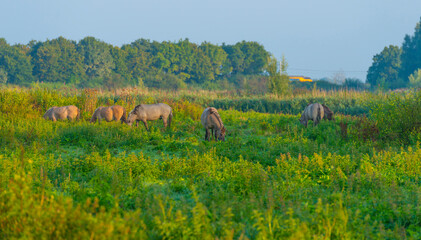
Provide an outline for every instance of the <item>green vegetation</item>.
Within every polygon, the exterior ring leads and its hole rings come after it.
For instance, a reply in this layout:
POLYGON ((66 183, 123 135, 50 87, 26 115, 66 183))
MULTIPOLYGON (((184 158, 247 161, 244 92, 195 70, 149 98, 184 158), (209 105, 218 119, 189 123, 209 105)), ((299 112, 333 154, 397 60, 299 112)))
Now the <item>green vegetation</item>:
POLYGON ((420 239, 421 211, 419 200, 421 196, 421 125, 421 92, 394 93, 390 94, 346 91, 328 92, 314 90, 310 94, 291 97, 271 95, 250 97, 240 96, 241 92, 226 92, 188 91, 170 92, 133 89, 105 92, 89 89, 80 90, 66 89, 55 91, 40 88, 24 89, 0 89, 0 238, 107 239, 216 239, 308 239, 312 238, 337 239, 420 239), (174 118, 170 129, 164 131, 162 121, 151 122, 149 133, 142 127, 134 128, 115 122, 90 125, 88 121, 96 107, 102 105, 119 104, 130 110, 138 103, 167 102, 173 108, 174 118), (227 129, 226 142, 204 142, 204 132, 199 119, 204 107, 220 102, 219 112, 227 129), (323 121, 316 127, 304 128, 298 121, 303 105, 314 100, 330 105, 337 115, 334 122, 323 121), (77 122, 53 122, 42 119, 44 111, 54 105, 61 106, 70 104, 78 106, 82 112, 82 119, 77 122), (348 108, 360 109, 351 115, 346 112, 348 108), (249 103, 247 109, 243 109, 245 101, 249 103))
POLYGON ((396 46, 390 45, 389 47, 385 47, 381 53, 374 56, 372 65, 369 69, 367 76, 367 81, 371 86, 375 86, 381 88, 381 89, 396 88, 404 86, 404 82, 400 82, 399 76, 399 72, 401 65, 400 56, 402 52, 400 48, 396 46))
POLYGON ((268 80, 269 84, 268 85, 269 92, 273 93, 277 95, 287 95, 289 94, 291 89, 290 88, 289 84, 290 82, 289 77, 287 73, 287 63, 284 56, 283 56, 278 69, 278 61, 272 56, 271 56, 268 61, 267 71, 269 75, 268 80))
POLYGON ((0 83, 27 86, 34 82, 41 82, 55 85, 62 84, 80 88, 87 87, 98 87, 111 89, 130 86, 159 88, 164 89, 181 89, 186 88, 188 84, 192 86, 199 86, 207 88, 217 88, 221 83, 225 83, 226 88, 236 86, 236 77, 241 75, 247 78, 264 74, 269 53, 259 43, 242 41, 232 45, 224 45, 220 46, 205 42, 198 44, 192 43, 187 39, 176 42, 157 42, 144 39, 140 39, 120 47, 110 45, 93 37, 86 37, 78 42, 59 37, 59 38, 43 42, 32 41, 26 45, 19 44, 11 46, 4 39, 0 38, 0 83))
POLYGON ((414 73, 409 76, 409 82, 411 87, 416 88, 421 88, 421 70, 420 68, 416 70, 415 69, 414 73))
POLYGON ((415 31, 413 36, 406 35, 401 47, 391 45, 383 49, 381 53, 377 54, 373 57, 373 62, 371 67, 369 68, 367 76, 367 81, 373 89, 379 87, 382 89, 392 89, 408 87, 416 87, 419 85, 414 85, 410 82, 411 74, 414 74, 421 66, 421 18, 420 21, 416 24, 415 31))

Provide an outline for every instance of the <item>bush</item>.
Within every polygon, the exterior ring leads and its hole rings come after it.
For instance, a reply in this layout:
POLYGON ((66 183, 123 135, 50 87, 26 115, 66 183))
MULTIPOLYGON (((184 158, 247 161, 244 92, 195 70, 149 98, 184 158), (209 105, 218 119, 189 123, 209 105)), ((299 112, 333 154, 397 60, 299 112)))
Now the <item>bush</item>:
POLYGON ((377 124, 379 130, 380 136, 383 140, 394 140, 399 141, 404 144, 410 144, 410 136, 417 135, 421 130, 421 91, 416 92, 412 90, 411 92, 401 93, 392 93, 383 101, 372 103, 370 113, 371 117, 377 124))
POLYGON ((169 73, 159 73, 155 75, 147 75, 144 80, 146 86, 148 87, 162 89, 177 90, 186 88, 186 84, 182 78, 182 77, 169 73))

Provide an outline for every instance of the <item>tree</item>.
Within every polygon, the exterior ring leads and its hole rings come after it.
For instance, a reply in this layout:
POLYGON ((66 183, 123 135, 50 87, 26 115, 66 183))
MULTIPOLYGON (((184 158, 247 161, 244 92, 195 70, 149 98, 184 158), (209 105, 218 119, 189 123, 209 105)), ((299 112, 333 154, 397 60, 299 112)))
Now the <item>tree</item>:
POLYGON ((7 83, 7 72, 2 68, 0 68, 0 83, 4 84, 7 83))
POLYGON ((68 40, 60 36, 58 39, 48 40, 45 42, 39 42, 34 44, 31 51, 32 61, 34 64, 33 74, 40 80, 48 82, 59 82, 76 83, 81 79, 85 78, 85 75, 83 67, 83 59, 81 54, 76 51, 76 42, 68 40))
POLYGON ((122 49, 118 47, 114 47, 110 49, 114 64, 116 64, 114 66, 113 73, 114 79, 118 79, 119 81, 123 81, 119 84, 126 85, 128 84, 135 85, 138 83, 134 81, 132 76, 127 66, 126 60, 128 55, 127 52, 122 49))
POLYGON ((373 87, 394 88, 404 87, 405 83, 399 78, 399 72, 401 65, 400 57, 401 53, 401 48, 391 45, 389 47, 385 47, 381 53, 374 56, 373 58, 373 62, 368 71, 367 78, 367 82, 373 87))
POLYGON ((189 80, 191 76, 190 75, 190 74, 193 70, 193 65, 195 61, 194 54, 196 50, 197 46, 193 43, 190 43, 188 39, 183 39, 185 40, 180 40, 177 44, 177 48, 179 52, 179 63, 178 74, 183 74, 187 76, 186 80, 189 80))
POLYGON ((152 46, 149 40, 140 39, 128 45, 123 45, 121 49, 125 52, 126 58, 126 65, 129 72, 131 76, 134 80, 139 81, 146 76, 148 72, 152 70, 151 61, 152 56, 151 55, 152 46))
POLYGON ((4 69, 2 71, 7 74, 3 74, 3 82, 6 78, 7 83, 18 84, 27 84, 32 83, 34 79, 32 75, 32 65, 30 60, 30 56, 27 56, 25 50, 20 46, 11 46, 7 44, 6 39, 0 38, 0 69, 4 69))
POLYGON ((342 84, 344 83, 346 79, 346 75, 345 75, 344 71, 340 70, 342 71, 338 71, 333 74, 332 80, 334 84, 342 84))
POLYGON ((194 58, 196 59, 193 64, 192 69, 188 74, 197 82, 195 83, 203 84, 207 82, 209 82, 215 79, 213 74, 212 71, 212 64, 210 58, 206 56, 204 52, 197 48, 195 49, 194 58))
POLYGON ((205 55, 208 56, 211 62, 212 68, 212 74, 214 79, 219 76, 222 75, 222 70, 223 70, 227 69, 222 65, 227 62, 226 61, 227 57, 227 53, 220 47, 216 45, 211 44, 207 42, 203 42, 199 47, 200 50, 204 52, 205 55))
POLYGON ((230 67, 226 68, 231 71, 227 72, 232 74, 234 75, 238 73, 242 73, 244 71, 243 68, 243 64, 245 56, 238 45, 227 45, 223 44, 222 47, 224 51, 228 54, 227 59, 229 63, 230 67))
POLYGON ((84 64, 85 72, 90 80, 95 79, 102 79, 110 75, 115 66, 110 49, 112 47, 104 42, 98 40, 93 37, 87 37, 78 42, 77 48, 78 52, 84 57, 84 64))
POLYGON ((244 59, 242 69, 243 67, 243 73, 252 75, 253 74, 260 74, 264 72, 264 67, 266 66, 269 55, 269 54, 264 48, 264 47, 256 42, 249 42, 243 41, 240 43, 235 44, 238 45, 241 50, 244 54, 244 59))
POLYGON ((406 84, 408 81, 408 77, 418 69, 421 68, 421 18, 420 21, 416 24, 415 31, 413 36, 406 35, 402 46, 401 63, 400 77, 406 84))
POLYGON ((282 59, 280 63, 280 67, 278 70, 278 63, 277 59, 273 56, 272 55, 268 58, 266 70, 269 75, 268 80, 268 88, 270 92, 275 94, 278 95, 284 95, 290 93, 289 78, 289 77, 286 71, 288 65, 284 56, 282 56, 282 59))
POLYGON ((411 87, 417 88, 421 88, 421 69, 418 69, 414 71, 414 73, 409 76, 409 82, 411 87))

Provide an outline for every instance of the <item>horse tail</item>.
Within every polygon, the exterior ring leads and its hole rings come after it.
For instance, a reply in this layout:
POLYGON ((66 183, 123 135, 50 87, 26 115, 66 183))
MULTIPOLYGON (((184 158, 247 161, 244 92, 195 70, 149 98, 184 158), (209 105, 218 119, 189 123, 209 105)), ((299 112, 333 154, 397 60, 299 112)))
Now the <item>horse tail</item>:
POLYGON ((318 123, 319 122, 320 122, 322 118, 321 113, 322 115, 321 111, 322 107, 320 107, 320 104, 317 109, 317 118, 316 118, 318 123))
POLYGON ((79 122, 80 118, 80 110, 81 109, 77 108, 77 114, 76 118, 79 122))
POLYGON ((127 122, 126 114, 126 110, 123 106, 123 114, 121 118, 121 123, 122 123, 124 122, 122 121, 127 122))
POLYGON ((168 126, 170 129, 171 125, 171 124, 173 116, 172 109, 170 109, 169 117, 168 122, 168 126))

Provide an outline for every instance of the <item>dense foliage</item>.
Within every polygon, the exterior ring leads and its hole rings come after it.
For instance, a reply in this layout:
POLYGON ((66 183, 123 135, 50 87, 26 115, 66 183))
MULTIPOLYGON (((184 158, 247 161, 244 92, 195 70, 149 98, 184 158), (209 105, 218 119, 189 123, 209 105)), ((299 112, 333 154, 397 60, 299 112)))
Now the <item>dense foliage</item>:
POLYGON ((5 40, 0 38, 0 83, 4 83, 21 84, 29 83, 33 81, 32 70, 33 66, 32 66, 30 58, 28 55, 28 47, 19 45, 13 46, 8 45, 5 40))
POLYGON ((287 64, 284 56, 283 56, 281 61, 279 64, 280 67, 278 69, 278 61, 272 55, 269 60, 266 68, 269 76, 268 77, 268 91, 275 94, 286 95, 290 94, 291 89, 290 86, 290 82, 289 77, 286 71, 287 67, 287 64))
POLYGON ((401 88, 409 86, 412 87, 409 83, 409 76, 421 69, 421 20, 416 25, 414 35, 412 36, 406 35, 401 47, 391 45, 383 49, 381 53, 377 54, 373 58, 373 62, 371 67, 368 69, 367 80, 371 85, 373 87, 379 87, 387 89, 392 89, 401 88))
POLYGON ((400 57, 402 50, 398 47, 392 45, 388 47, 385 47, 381 53, 374 56, 372 66, 369 68, 367 76, 367 82, 372 86, 380 87, 384 89, 391 88, 397 88, 405 85, 405 82, 399 81, 399 71, 401 67, 401 62, 400 57))
MULTIPOLYGON (((310 98, 295 96, 305 102, 318 101, 331 105, 349 99, 356 107, 366 106, 369 117, 344 115, 341 111, 348 108, 337 108, 334 122, 323 121, 316 127, 305 128, 298 122, 300 105, 290 105, 292 114, 264 113, 253 112, 253 104, 246 113, 232 108, 219 111, 228 132, 226 142, 204 142, 204 133, 199 118, 205 106, 216 101, 246 101, 246 98, 227 92, 171 92, 135 90, 104 92, 89 89, 53 91, 34 88, 29 90, 15 89, 0 89, 0 234, 0 238, 106 239, 248 239, 322 239, 420 239, 421 213, 419 202, 421 195, 421 170, 420 91, 396 94, 345 92, 313 92, 310 98), (174 108, 174 118, 170 129, 164 130, 161 121, 152 122, 150 133, 143 128, 134 128, 115 122, 90 125, 88 121, 95 108, 100 105, 119 104, 129 109, 140 103, 165 102, 174 108), (42 119, 42 115, 50 106, 74 104, 82 110, 82 119, 77 122, 53 122, 42 119)), ((261 98, 294 102, 293 98, 270 95, 261 98)))
POLYGON ((124 45, 120 48, 106 43, 93 37, 86 37, 78 42, 59 37, 59 38, 42 42, 31 41, 28 45, 16 45, 10 46, 5 39, 0 39, 0 83, 7 83, 25 85, 35 81, 50 83, 62 83, 79 87, 107 87, 111 88, 127 86, 143 86, 168 89, 186 88, 186 84, 200 85, 211 87, 218 81, 227 81, 234 85, 235 75, 243 75, 250 76, 263 74, 269 54, 262 45, 255 42, 248 42, 244 41, 231 45, 224 44, 220 46, 205 42, 199 45, 191 42, 187 39, 176 42, 159 42, 142 39, 124 45))

